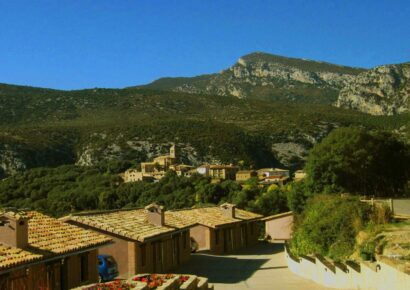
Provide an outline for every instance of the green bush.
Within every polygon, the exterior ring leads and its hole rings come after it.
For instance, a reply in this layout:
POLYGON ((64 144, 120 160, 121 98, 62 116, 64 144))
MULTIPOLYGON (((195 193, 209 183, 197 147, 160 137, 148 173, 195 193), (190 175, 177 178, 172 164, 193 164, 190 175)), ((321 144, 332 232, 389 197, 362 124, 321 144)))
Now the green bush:
POLYGON ((308 201, 307 205, 303 213, 297 220, 294 235, 290 243, 290 247, 292 252, 297 255, 304 255, 319 254, 324 256, 328 256, 337 261, 345 259, 353 253, 357 233, 365 227, 370 218, 371 208, 357 199, 350 197, 339 197, 328 195, 317 195, 308 201))

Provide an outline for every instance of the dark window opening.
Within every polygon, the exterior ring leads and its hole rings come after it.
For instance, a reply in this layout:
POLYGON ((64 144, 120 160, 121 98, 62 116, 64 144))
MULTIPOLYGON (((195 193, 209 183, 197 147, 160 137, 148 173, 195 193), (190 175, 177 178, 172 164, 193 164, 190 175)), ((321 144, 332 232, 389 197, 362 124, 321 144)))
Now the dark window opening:
POLYGON ((219 230, 215 230, 215 244, 218 245, 219 243, 219 234, 220 236, 219 232, 221 232, 219 230))
POLYGON ((81 282, 87 281, 88 279, 88 254, 84 254, 80 256, 80 269, 81 267, 80 274, 80 278, 81 282))
POLYGON ((140 246, 141 252, 141 265, 144 267, 146 264, 146 246, 147 245, 143 244, 140 246))
POLYGON ((183 235, 183 248, 186 249, 187 247, 187 238, 188 240, 187 232, 184 232, 183 235))

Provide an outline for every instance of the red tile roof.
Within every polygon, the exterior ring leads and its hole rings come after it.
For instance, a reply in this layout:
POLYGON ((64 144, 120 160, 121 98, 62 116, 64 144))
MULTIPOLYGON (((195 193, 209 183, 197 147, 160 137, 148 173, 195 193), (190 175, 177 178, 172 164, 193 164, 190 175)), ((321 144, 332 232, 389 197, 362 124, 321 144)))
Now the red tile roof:
POLYGON ((28 247, 24 249, 13 247, 0 243, 0 270, 8 269, 22 264, 26 264, 35 261, 65 254, 74 253, 85 249, 94 247, 109 243, 111 239, 97 233, 74 226, 35 211, 28 211, 25 216, 29 218, 28 223, 28 247))

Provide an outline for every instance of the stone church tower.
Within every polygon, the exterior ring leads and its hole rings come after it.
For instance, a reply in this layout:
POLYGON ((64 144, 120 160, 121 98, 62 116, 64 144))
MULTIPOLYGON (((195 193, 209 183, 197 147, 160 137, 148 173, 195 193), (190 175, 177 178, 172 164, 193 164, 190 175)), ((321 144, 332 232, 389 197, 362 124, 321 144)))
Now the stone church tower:
POLYGON ((173 144, 170 149, 170 156, 171 158, 175 158, 176 160, 177 156, 177 150, 175 144, 173 144))

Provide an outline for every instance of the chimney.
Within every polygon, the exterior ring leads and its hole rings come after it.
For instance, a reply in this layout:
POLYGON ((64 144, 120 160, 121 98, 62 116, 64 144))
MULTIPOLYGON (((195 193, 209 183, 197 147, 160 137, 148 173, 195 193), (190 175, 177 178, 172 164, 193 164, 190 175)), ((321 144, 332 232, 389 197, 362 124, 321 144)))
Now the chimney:
POLYGON ((225 204, 220 205, 220 208, 225 216, 231 218, 235 218, 235 213, 236 205, 228 203, 223 203, 225 204))
POLYGON ((147 216, 148 222, 154 225, 159 226, 164 226, 165 224, 165 212, 164 207, 159 205, 155 203, 153 203, 145 207, 146 213, 147 211, 147 216))
POLYGON ((13 247, 24 249, 28 246, 28 217, 24 211, 18 211, 15 209, 7 209, 2 213, 0 213, 0 243, 3 243, 13 247))

